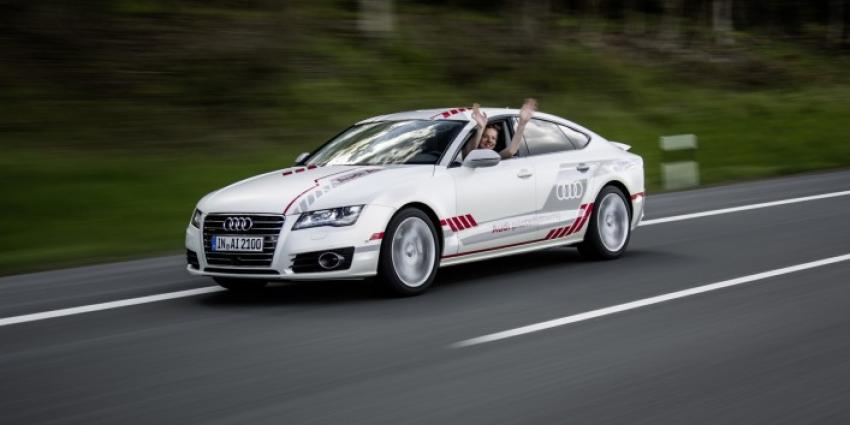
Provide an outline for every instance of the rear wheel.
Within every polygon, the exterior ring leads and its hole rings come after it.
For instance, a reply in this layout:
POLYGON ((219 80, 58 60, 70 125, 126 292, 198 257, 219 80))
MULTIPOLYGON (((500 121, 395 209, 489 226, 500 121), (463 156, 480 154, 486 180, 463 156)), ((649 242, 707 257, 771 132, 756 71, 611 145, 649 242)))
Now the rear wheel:
POLYGON ((424 212, 415 208, 407 208, 402 210, 391 219, 382 243, 378 269, 378 279, 386 289, 394 295, 403 296, 409 296, 421 294, 431 285, 435 278, 439 260, 439 245, 434 224, 424 212))
POLYGON ((261 290, 267 285, 267 282, 262 280, 246 279, 224 278, 217 277, 213 280, 221 286, 231 291, 238 292, 253 292, 261 290))
POLYGON ((615 259, 624 253, 630 240, 631 222, 631 216, 625 195, 619 188, 612 186, 606 186, 598 195, 595 201, 589 225, 583 242, 578 245, 579 252, 589 258, 598 259, 615 259))

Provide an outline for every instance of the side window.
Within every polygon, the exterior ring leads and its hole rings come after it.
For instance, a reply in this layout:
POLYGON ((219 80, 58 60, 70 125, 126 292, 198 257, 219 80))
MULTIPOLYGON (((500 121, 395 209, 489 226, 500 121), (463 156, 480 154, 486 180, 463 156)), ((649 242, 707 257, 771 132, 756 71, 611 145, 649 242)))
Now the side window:
POLYGON ((531 155, 538 155, 569 150, 575 149, 564 133, 560 130, 558 125, 550 122, 535 119, 531 119, 527 124, 524 132, 524 136, 531 155))
POLYGON ((454 158, 448 167, 456 167, 461 166, 464 158, 463 155, 463 150, 466 145, 471 142, 476 133, 476 128, 473 128, 464 139, 464 141, 461 145, 459 149, 455 153, 454 158))
POLYGON ((590 137, 585 134, 572 129, 572 128, 561 125, 559 127, 577 149, 581 149, 585 147, 590 141, 590 137))

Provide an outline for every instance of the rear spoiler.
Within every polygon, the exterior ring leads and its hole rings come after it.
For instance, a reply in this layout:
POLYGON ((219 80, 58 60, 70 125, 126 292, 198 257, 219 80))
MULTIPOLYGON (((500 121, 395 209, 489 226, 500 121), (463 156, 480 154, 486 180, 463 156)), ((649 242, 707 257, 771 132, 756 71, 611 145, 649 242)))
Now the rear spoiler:
POLYGON ((623 143, 612 141, 610 143, 619 148, 625 151, 629 151, 631 148, 631 146, 623 143))

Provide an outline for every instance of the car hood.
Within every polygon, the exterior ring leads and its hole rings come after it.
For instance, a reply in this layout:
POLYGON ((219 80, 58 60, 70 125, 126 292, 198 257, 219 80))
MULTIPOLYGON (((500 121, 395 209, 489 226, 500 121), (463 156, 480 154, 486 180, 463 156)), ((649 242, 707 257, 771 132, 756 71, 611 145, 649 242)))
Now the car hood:
POLYGON ((206 213, 242 212, 249 213, 297 214, 305 211, 350 205, 367 204, 382 191, 392 186, 394 182, 409 182, 411 178, 429 177, 433 175, 433 166, 416 165, 402 166, 331 166, 310 168, 304 167, 294 167, 278 170, 246 179, 209 194, 200 201, 198 207, 206 213))

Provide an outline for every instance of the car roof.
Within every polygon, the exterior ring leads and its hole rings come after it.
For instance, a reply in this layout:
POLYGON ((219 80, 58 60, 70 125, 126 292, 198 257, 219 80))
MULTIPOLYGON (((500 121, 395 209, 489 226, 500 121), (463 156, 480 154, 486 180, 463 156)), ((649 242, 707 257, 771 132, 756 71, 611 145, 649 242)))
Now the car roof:
MULTIPOLYGON (((472 107, 449 107, 447 108, 439 108, 408 111, 376 116, 362 120, 356 124, 381 121, 422 120, 438 120, 471 121, 472 107)), ((584 132, 596 135, 594 132, 574 122, 558 116, 538 111, 535 111, 534 117, 552 121, 574 127, 584 132)), ((514 108, 506 108, 480 107, 481 111, 491 118, 508 115, 518 115, 521 110, 514 108)))
MULTIPOLYGON (((376 116, 363 120, 358 123, 362 123, 380 121, 417 120, 426 120, 439 119, 463 121, 467 121, 471 120, 472 107, 448 107, 443 108, 426 109, 400 112, 389 114, 376 116)), ((503 115, 517 115, 520 110, 511 108, 491 108, 488 107, 479 109, 489 117, 493 117, 503 115)))

